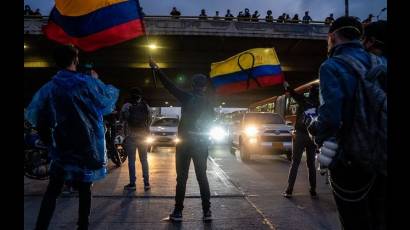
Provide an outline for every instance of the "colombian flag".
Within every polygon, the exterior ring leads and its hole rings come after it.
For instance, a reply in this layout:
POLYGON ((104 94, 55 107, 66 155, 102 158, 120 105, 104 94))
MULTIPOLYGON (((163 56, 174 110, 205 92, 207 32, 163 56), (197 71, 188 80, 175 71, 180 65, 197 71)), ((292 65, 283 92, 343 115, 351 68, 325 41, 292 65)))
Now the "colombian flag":
POLYGON ((43 27, 43 32, 48 39, 64 44, 70 43, 85 51, 93 51, 103 47, 114 45, 142 35, 145 33, 138 0, 55 0, 55 6, 51 11, 48 24, 43 27))
POLYGON ((274 48, 257 48, 248 50, 238 54, 223 61, 211 64, 210 78, 212 83, 216 90, 216 93, 225 95, 253 89, 259 87, 263 87, 280 84, 284 82, 284 78, 279 61, 274 48))

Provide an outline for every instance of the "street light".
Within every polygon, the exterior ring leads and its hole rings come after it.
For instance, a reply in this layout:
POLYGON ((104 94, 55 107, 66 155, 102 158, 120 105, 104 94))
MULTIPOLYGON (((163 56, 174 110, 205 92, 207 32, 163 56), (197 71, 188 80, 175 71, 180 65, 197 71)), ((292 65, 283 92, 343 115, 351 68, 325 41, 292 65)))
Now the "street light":
POLYGON ((154 50, 158 48, 159 47, 155 44, 149 44, 148 47, 149 49, 154 50))
POLYGON ((27 49, 28 47, 25 43, 24 45, 24 49, 27 49))
POLYGON ((168 105, 168 101, 165 101, 165 105, 168 105))

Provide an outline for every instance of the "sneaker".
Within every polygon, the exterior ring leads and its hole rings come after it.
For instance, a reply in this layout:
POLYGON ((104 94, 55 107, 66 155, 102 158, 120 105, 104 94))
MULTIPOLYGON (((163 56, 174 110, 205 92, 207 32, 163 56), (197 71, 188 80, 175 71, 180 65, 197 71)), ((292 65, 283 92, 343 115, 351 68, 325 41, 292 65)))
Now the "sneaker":
POLYGON ((129 184, 124 186, 124 190, 136 191, 134 190, 136 190, 136 185, 134 184, 130 184, 132 183, 129 184))
POLYGON ((171 221, 180 222, 182 221, 182 211, 176 210, 174 210, 172 214, 169 215, 169 218, 171 221))
POLYGON ((203 218, 204 221, 208 221, 212 220, 212 214, 211 210, 206 210, 208 211, 204 211, 203 218))
POLYGON ((291 198, 292 197, 292 193, 287 191, 285 191, 282 193, 282 197, 283 196, 286 198, 291 198))
POLYGON ((146 191, 151 189, 150 184, 149 183, 145 183, 144 186, 144 190, 146 191))
POLYGON ((318 195, 317 194, 315 190, 310 190, 310 194, 312 198, 317 198, 318 195))

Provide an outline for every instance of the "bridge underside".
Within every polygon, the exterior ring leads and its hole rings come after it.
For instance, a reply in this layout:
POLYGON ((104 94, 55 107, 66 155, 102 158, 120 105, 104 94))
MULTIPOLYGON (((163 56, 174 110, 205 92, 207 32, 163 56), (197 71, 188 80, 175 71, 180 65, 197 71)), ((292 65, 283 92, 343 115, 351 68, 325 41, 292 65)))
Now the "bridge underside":
MULTIPOLYGON (((147 50, 145 37, 139 38, 111 47, 99 50, 92 53, 82 54, 80 60, 93 60, 97 71, 104 82, 111 83, 122 90, 120 101, 126 97, 126 90, 134 86, 141 87, 151 106, 165 106, 164 102, 168 101, 170 105, 178 106, 177 102, 162 86, 158 81, 158 88, 154 87, 153 77, 147 63, 150 51, 152 56, 172 79, 183 88, 190 88, 190 76, 194 73, 209 73, 211 63, 223 60, 247 49, 262 47, 274 47, 281 63, 286 80, 292 85, 297 86, 316 78, 320 64, 326 57, 326 40, 316 40, 281 38, 227 37, 174 35, 149 36, 149 41, 157 44, 159 48, 152 51, 147 50)), ((28 103, 34 92, 43 84, 49 80, 56 70, 53 66, 52 57, 52 50, 57 45, 49 41, 41 35, 25 35, 25 44, 29 47, 25 50, 24 65, 25 103, 28 103)), ((217 97, 217 103, 225 102, 224 107, 246 107, 253 102, 283 93, 283 89, 279 87, 270 87, 233 95, 226 97, 217 97)))

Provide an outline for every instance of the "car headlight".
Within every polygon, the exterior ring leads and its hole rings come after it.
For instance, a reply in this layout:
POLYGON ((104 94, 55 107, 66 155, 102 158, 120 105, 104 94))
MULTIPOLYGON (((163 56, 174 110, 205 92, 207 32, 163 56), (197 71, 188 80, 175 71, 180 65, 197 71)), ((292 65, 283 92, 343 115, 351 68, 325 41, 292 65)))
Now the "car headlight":
POLYGON ((148 137, 147 136, 146 143, 150 144, 153 143, 154 139, 153 137, 148 137))
POLYGON ((210 138, 216 141, 219 141, 224 139, 227 135, 226 131, 223 128, 219 127, 213 127, 210 131, 209 136, 210 134, 210 138))
POLYGON ((258 134, 258 130, 257 128, 253 126, 248 126, 250 127, 246 127, 245 132, 246 135, 252 137, 252 136, 256 136, 258 134))
POLYGON ((175 138, 174 141, 175 143, 179 143, 180 141, 180 139, 179 138, 175 138))

